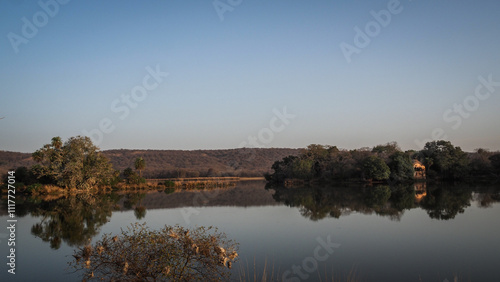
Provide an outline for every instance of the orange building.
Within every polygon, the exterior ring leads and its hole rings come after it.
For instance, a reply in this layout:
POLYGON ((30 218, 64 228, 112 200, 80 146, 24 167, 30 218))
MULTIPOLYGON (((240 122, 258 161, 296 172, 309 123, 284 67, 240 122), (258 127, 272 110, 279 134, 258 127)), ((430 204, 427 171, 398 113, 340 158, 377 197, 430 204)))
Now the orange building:
POLYGON ((421 162, 417 160, 413 160, 414 176, 415 179, 426 179, 426 176, 425 171, 426 171, 425 167, 421 162))

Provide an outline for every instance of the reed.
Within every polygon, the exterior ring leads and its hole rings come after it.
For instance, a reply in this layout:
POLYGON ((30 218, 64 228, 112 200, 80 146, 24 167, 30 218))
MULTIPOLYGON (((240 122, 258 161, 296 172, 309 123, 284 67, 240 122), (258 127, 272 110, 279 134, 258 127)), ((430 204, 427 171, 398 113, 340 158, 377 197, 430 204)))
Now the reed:
MULTIPOLYGON (((249 265, 248 260, 245 261, 245 265, 243 266, 239 264, 240 266, 238 274, 238 280, 247 282, 248 281, 266 281, 283 281, 282 277, 284 272, 279 269, 280 268, 276 269, 274 262, 270 265, 266 257, 262 270, 257 265, 255 258, 254 257, 252 269, 249 265)), ((357 272, 354 265, 345 276, 340 273, 329 272, 327 267, 324 268, 324 274, 321 273, 318 267, 317 274, 317 279, 313 278, 314 273, 309 274, 311 279, 316 281, 327 282, 358 282, 362 281, 357 272)))
POLYGON ((253 267, 251 270, 248 264, 248 260, 246 260, 246 267, 240 264, 239 273, 238 272, 239 277, 239 281, 261 281, 265 282, 270 281, 281 281, 279 270, 275 271, 274 263, 271 265, 268 264, 267 257, 265 260, 264 265, 261 271, 257 268, 255 257, 253 263, 253 267))

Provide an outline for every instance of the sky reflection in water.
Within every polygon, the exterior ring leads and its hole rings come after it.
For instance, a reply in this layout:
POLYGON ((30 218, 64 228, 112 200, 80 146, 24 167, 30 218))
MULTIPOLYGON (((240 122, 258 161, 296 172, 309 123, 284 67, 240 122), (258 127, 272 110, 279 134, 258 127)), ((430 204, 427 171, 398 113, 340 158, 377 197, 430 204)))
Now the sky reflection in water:
MULTIPOLYGON (((224 191, 167 193, 157 192, 146 195, 127 195, 93 199, 58 199, 47 203, 28 201, 23 205, 26 215, 18 218, 17 231, 16 276, 8 275, 5 268, 0 275, 1 281, 65 281, 78 280, 78 276, 67 272, 67 261, 71 260, 74 246, 84 243, 90 238, 95 242, 104 233, 118 233, 133 222, 146 222, 151 228, 158 229, 167 224, 189 226, 214 225, 240 244, 240 261, 232 268, 235 279, 242 270, 253 274, 254 268, 261 274, 264 263, 280 278, 289 270, 287 277, 307 277, 311 281, 333 277, 343 281, 352 270, 358 281, 452 281, 456 275, 461 281, 499 281, 500 250, 499 191, 491 187, 481 187, 474 192, 464 187, 427 187, 425 197, 417 203, 413 189, 388 187, 358 187, 273 189, 264 190, 264 182, 248 182, 224 191), (329 240, 338 246, 331 255, 321 248, 320 255, 329 254, 325 261, 317 261, 317 268, 312 261, 316 249, 329 240), (293 265, 301 267, 301 273, 293 272, 293 265), (309 269, 314 268, 311 274, 305 270, 309 269), (137 206, 146 207, 142 211, 137 206)), ((7 254, 6 240, 1 236, 1 254, 7 254)), ((1 218, 5 225, 7 219, 4 214, 1 218)))

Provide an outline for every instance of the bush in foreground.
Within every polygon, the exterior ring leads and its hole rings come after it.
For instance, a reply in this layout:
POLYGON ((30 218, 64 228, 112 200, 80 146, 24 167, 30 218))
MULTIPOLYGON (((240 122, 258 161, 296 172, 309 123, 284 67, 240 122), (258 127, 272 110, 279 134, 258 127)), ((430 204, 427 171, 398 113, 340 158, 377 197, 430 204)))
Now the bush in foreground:
POLYGON ((143 224, 136 223, 130 227, 119 236, 113 236, 107 233, 94 245, 88 245, 75 250, 74 259, 70 264, 77 271, 83 271, 83 279, 92 279, 112 281, 212 281, 229 280, 229 269, 237 257, 237 244, 227 238, 224 233, 219 233, 216 228, 208 227, 201 227, 191 230, 178 226, 166 226, 159 231, 151 230, 143 224))

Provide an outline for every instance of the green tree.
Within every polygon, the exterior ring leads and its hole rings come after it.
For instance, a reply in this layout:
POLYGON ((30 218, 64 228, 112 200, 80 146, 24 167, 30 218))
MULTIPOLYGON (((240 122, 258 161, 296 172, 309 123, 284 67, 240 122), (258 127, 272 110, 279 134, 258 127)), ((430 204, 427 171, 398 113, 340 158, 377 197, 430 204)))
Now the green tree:
MULTIPOLYGON (((327 146, 315 144, 310 144, 306 149, 302 150, 300 157, 301 160, 307 160, 312 162, 311 173, 314 174, 310 177, 321 178, 331 178, 331 170, 329 169, 332 156, 339 152, 338 148, 335 146, 327 146)), ((302 178, 301 176, 297 178, 302 178)))
POLYGON ((299 157, 290 155, 291 156, 284 157, 281 161, 277 161, 272 165, 272 169, 275 172, 269 175, 266 175, 266 179, 273 182, 278 183, 282 183, 288 178, 292 178, 293 176, 293 170, 292 172, 294 162, 299 157))
POLYGON ((137 157, 134 163, 135 169, 139 171, 139 177, 142 178, 142 176, 141 171, 146 167, 145 160, 141 157, 138 158, 137 157))
POLYGON ((294 178, 309 180, 314 176, 313 167, 314 161, 309 159, 295 159, 292 165, 292 173, 294 178))
POLYGON ((331 158, 329 164, 329 170, 331 174, 332 179, 343 180, 351 178, 355 176, 356 170, 356 160, 352 156, 350 151, 344 150, 346 151, 339 151, 331 154, 331 158))
POLYGON ((497 173, 500 172, 500 154, 495 154, 491 156, 490 155, 489 159, 494 170, 496 170, 497 173))
POLYGON ((142 183, 142 178, 139 177, 136 172, 133 171, 132 168, 128 167, 123 171, 123 175, 125 179, 127 184, 138 184, 142 183))
POLYGON ((464 177, 468 174, 468 167, 469 161, 466 153, 462 151, 460 147, 455 147, 448 141, 441 140, 437 141, 427 142, 424 148, 420 153, 421 157, 426 165, 431 164, 431 165, 428 169, 435 171, 439 176, 445 179, 456 179, 464 177))
POLYGON ((391 172, 390 177, 391 180, 398 182, 413 180, 414 176, 414 172, 413 163, 409 155, 403 152, 398 151, 392 154, 389 158, 390 159, 389 166, 391 172))
POLYGON ((490 176, 493 171, 491 160, 488 158, 493 155, 486 149, 479 148, 474 151, 476 152, 468 154, 469 162, 469 168, 471 175, 487 177, 490 176))
POLYGON ((33 172, 42 183, 47 183, 56 184, 62 178, 63 154, 62 146, 62 142, 60 137, 53 137, 50 144, 46 144, 41 148, 33 153, 32 156, 33 160, 39 164, 37 164, 31 167, 33 172))
POLYGON ((370 156, 364 160, 362 167, 363 174, 365 179, 376 180, 380 181, 389 179, 390 174, 390 170, 389 168, 382 158, 375 156, 370 156))
POLYGON ((94 145, 89 137, 78 136, 69 138, 63 145, 60 137, 53 137, 51 144, 47 144, 32 154, 33 159, 38 163, 31 168, 38 179, 47 179, 52 183, 62 187, 81 189, 88 189, 93 188, 102 183, 107 182, 113 177, 114 171, 108 160, 100 153, 99 148, 94 145))
POLYGON ((376 155, 380 157, 385 160, 384 161, 388 162, 391 155, 395 154, 397 152, 401 152, 401 150, 397 142, 391 142, 384 145, 378 145, 374 147, 373 146, 372 153, 378 154, 376 155))

